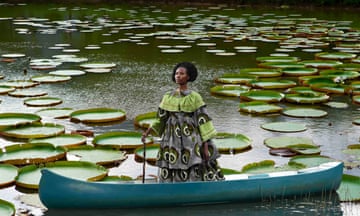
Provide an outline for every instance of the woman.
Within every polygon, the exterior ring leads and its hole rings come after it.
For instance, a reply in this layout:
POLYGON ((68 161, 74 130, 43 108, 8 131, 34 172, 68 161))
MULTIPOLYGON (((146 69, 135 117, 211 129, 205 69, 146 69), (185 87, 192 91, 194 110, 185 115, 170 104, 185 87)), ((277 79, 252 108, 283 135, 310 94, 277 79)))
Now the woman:
POLYGON ((161 137, 160 148, 156 164, 159 168, 159 176, 160 182, 199 181, 210 181, 223 179, 223 175, 215 160, 220 156, 216 148, 211 139, 216 133, 211 120, 207 113, 202 97, 196 92, 188 89, 188 82, 192 82, 196 80, 198 73, 197 68, 191 63, 187 62, 183 62, 176 65, 173 70, 172 79, 178 86, 174 91, 166 93, 163 97, 158 109, 158 120, 147 130, 142 134, 142 141, 144 142, 149 133, 152 131, 161 137))

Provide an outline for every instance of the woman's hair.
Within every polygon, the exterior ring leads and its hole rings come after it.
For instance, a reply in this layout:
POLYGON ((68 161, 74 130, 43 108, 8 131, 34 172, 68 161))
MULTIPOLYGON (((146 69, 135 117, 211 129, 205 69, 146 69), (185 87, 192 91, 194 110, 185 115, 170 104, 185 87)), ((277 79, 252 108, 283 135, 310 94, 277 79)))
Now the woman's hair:
POLYGON ((196 80, 198 73, 197 69, 194 64, 193 64, 189 62, 182 62, 180 63, 179 63, 174 67, 172 75, 172 81, 175 82, 175 76, 176 70, 180 67, 181 67, 185 68, 187 73, 189 77, 189 82, 192 82, 196 80))

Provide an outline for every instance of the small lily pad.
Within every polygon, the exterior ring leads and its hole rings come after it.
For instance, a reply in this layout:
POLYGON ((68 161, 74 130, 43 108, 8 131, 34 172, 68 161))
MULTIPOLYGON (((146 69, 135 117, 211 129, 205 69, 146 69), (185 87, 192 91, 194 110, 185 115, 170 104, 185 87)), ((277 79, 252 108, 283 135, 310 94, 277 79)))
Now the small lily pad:
POLYGON ((16 211, 14 204, 11 203, 7 201, 0 199, 0 215, 5 216, 14 216, 16 211))
POLYGON ((250 102, 240 103, 239 107, 241 112, 244 112, 254 114, 261 114, 276 113, 281 112, 283 108, 279 106, 271 104, 266 103, 268 102, 258 101, 252 101, 250 102))
POLYGON ((59 174, 72 178, 87 181, 87 180, 91 181, 95 181, 100 180, 106 176, 108 172, 107 169, 99 165, 93 163, 82 161, 57 161, 55 162, 51 162, 43 164, 42 166, 30 165, 23 167, 19 170, 19 174, 16 180, 16 185, 21 187, 33 189, 38 189, 39 184, 41 176, 41 169, 48 169, 59 174))
POLYGON ((77 134, 59 134, 61 135, 45 138, 30 139, 30 143, 49 143, 55 146, 55 147, 60 146, 68 147, 72 147, 86 144, 87 138, 84 136, 77 134))
POLYGON ((42 123, 34 122, 34 123, 18 126, 11 126, 1 130, 0 133, 3 136, 9 137, 26 139, 33 138, 42 138, 46 137, 55 136, 64 133, 65 129, 64 126, 58 124, 48 123, 42 123))
POLYGON ((281 93, 276 91, 268 90, 251 90, 247 92, 245 92, 240 94, 240 99, 250 101, 255 101, 274 102, 279 102, 284 98, 284 94, 281 93))
POLYGON ((356 54, 349 53, 343 52, 322 52, 320 53, 316 53, 315 56, 316 59, 322 59, 339 60, 350 60, 356 57, 356 54))
POLYGON ((81 146, 77 147, 68 149, 68 155, 75 155, 79 160, 80 161, 86 161, 98 164, 99 165, 103 165, 118 164, 118 163, 127 159, 126 153, 122 151, 116 150, 109 148, 95 148, 91 146, 81 146))
POLYGON ((39 83, 31 81, 23 80, 11 80, 13 81, 1 82, 0 85, 3 86, 7 86, 17 88, 26 88, 33 87, 37 85, 39 85, 39 83))
POLYGON ((54 161, 61 159, 65 157, 65 150, 62 148, 56 148, 52 145, 48 143, 44 143, 32 144, 26 143, 28 144, 17 144, 5 147, 3 152, 0 152, 0 162, 16 165, 36 164, 54 161))
POLYGON ((8 93, 9 96, 18 97, 34 97, 43 96, 47 95, 47 92, 45 90, 35 89, 18 89, 14 91, 8 93))
POLYGON ((264 144, 270 148, 276 149, 279 148, 290 148, 294 147, 311 148, 318 147, 313 143, 312 139, 311 139, 304 137, 299 137, 281 136, 277 136, 279 137, 274 137, 268 138, 264 140, 264 144))
POLYGON ((306 66, 302 63, 296 62, 263 62, 265 63, 261 63, 257 66, 264 68, 282 69, 287 68, 303 68, 306 66))
POLYGON ((84 63, 86 64, 81 64, 80 67, 87 69, 102 68, 112 68, 116 67, 116 64, 114 63, 84 63))
POLYGON ((219 86, 215 86, 210 89, 211 94, 220 96, 235 97, 239 97, 241 93, 249 91, 250 88, 246 86, 234 85, 223 85, 219 86))
POLYGON ((62 100, 60 98, 52 97, 38 97, 34 98, 31 98, 24 100, 24 104, 28 106, 40 107, 43 106, 54 106, 62 103, 62 100))
POLYGON ((342 64, 342 62, 341 61, 329 60, 305 60, 300 63, 304 64, 307 67, 312 67, 320 69, 329 69, 333 68, 338 65, 342 64))
POLYGON ((221 133, 217 133, 213 140, 214 143, 218 149, 220 153, 239 153, 251 149, 251 139, 245 135, 239 134, 221 133))
POLYGON ((266 79, 261 79, 259 80, 254 80, 249 83, 252 87, 256 88, 269 89, 282 89, 294 87, 297 85, 296 82, 289 80, 280 80, 266 79))
POLYGON ((296 170, 296 168, 285 165, 286 166, 275 167, 275 162, 271 160, 265 160, 258 162, 254 162, 246 165, 243 167, 241 172, 243 173, 256 174, 264 174, 274 172, 285 171, 289 171, 296 170))
POLYGON ((323 117, 327 115, 328 113, 325 111, 319 109, 311 108, 290 108, 283 110, 282 114, 293 117, 304 117, 302 118, 310 117, 315 118, 319 117, 323 117))
MULTIPOLYGON (((129 132, 121 131, 119 132, 108 132, 95 136, 92 142, 95 146, 106 146, 115 148, 123 150, 133 150, 137 148, 142 146, 143 144, 141 141, 141 135, 143 135, 139 132, 129 132)), ((148 138, 146 141, 147 144, 152 144, 153 140, 148 138)))
POLYGON ((298 57, 282 56, 268 56, 266 57, 258 57, 257 56, 256 61, 261 62, 296 62, 300 59, 298 57))
POLYGON ((318 70, 315 68, 283 68, 282 71, 284 75, 289 76, 305 76, 314 75, 318 73, 318 70))
POLYGON ((78 76, 86 74, 86 72, 81 70, 55 70, 57 71, 53 71, 49 72, 50 75, 63 76, 78 76))
POLYGON ((245 69, 241 69, 240 72, 241 75, 253 76, 262 77, 278 77, 282 75, 282 73, 280 69, 276 69, 262 68, 243 68, 245 69))
POLYGON ((288 164, 291 166, 301 167, 305 168, 314 167, 318 166, 324 163, 337 161, 336 160, 325 156, 317 155, 300 155, 291 158, 288 164))
POLYGON ((147 128, 151 126, 156 120, 157 122, 157 112, 148 112, 150 113, 141 114, 135 117, 134 121, 134 125, 141 128, 147 128))
POLYGON ((7 86, 0 86, 0 94, 7 94, 8 93, 17 90, 13 87, 7 86))
POLYGON ((324 93, 298 93, 296 94, 286 94, 285 96, 285 100, 289 102, 297 103, 302 104, 309 104, 322 103, 327 102, 330 98, 331 97, 324 93))
POLYGON ((73 111, 73 109, 71 108, 46 108, 38 111, 35 113, 41 116, 47 117, 51 117, 56 119, 61 118, 66 118, 70 117, 70 115, 73 111))
MULTIPOLYGON (((146 162, 147 162, 152 165, 155 165, 156 161, 157 161, 158 153, 160 149, 160 145, 156 144, 151 144, 153 145, 146 145, 146 150, 145 154, 146 158, 146 162)), ((142 146, 143 147, 139 147, 134 150, 135 157, 135 161, 139 162, 143 162, 144 160, 144 147, 142 146)))
POLYGON ((270 123, 266 123, 261 125, 261 128, 271 131, 282 132, 299 132, 304 131, 307 129, 305 124, 301 123, 291 122, 272 122, 270 123))
POLYGON ((346 103, 342 102, 340 102, 331 101, 323 104, 326 105, 332 108, 336 108, 343 109, 347 108, 350 106, 346 103))
MULTIPOLYGON (((14 183, 15 181, 15 177, 16 177, 18 173, 18 169, 16 166, 9 164, 0 164, 0 174, 1 172, 0 181, 0 188, 8 186, 14 183)), ((0 211, 1 213, 1 209, 0 211)))
POLYGON ((75 111, 70 114, 71 121, 87 123, 103 123, 108 122, 121 121, 125 120, 126 116, 126 112, 120 109, 102 108, 91 108, 93 109, 89 109, 79 110, 75 111))
POLYGON ((257 78, 257 76, 251 75, 233 74, 225 74, 220 77, 217 77, 215 80, 215 82, 225 84, 248 84, 250 81, 258 79, 257 78))
POLYGON ((342 181, 338 190, 336 191, 339 196, 340 201, 349 202, 360 201, 360 177, 351 175, 343 174, 342 181))

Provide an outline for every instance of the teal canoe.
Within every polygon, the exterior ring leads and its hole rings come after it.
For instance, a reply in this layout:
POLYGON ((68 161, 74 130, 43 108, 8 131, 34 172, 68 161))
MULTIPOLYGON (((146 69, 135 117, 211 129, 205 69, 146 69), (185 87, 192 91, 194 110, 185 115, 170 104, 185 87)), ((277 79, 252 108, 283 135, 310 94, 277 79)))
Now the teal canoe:
POLYGON ((65 177, 46 169, 42 169, 42 175, 39 186, 39 195, 41 200, 46 207, 50 209, 61 208, 136 208, 143 207, 174 206, 197 205, 236 202, 247 202, 267 199, 282 198, 290 196, 297 196, 314 194, 329 194, 337 189, 341 182, 343 171, 343 163, 339 162, 328 162, 319 166, 296 171, 286 171, 263 174, 238 174, 226 176, 226 180, 211 182, 203 182, 153 183, 129 182, 91 182, 65 177))

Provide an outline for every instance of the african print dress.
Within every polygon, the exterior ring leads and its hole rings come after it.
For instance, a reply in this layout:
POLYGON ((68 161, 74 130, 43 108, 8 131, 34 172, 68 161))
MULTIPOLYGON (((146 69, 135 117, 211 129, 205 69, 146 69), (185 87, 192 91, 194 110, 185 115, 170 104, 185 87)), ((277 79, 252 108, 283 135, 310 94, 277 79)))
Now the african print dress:
POLYGON ((159 106, 158 113, 158 120, 152 125, 152 129, 161 137, 160 145, 160 149, 156 163, 159 168, 159 178, 161 182, 196 181, 211 181, 224 179, 216 160, 220 155, 217 150, 216 146, 212 143, 211 139, 216 133, 211 120, 207 113, 202 97, 196 92, 187 90, 182 92, 174 91, 165 94, 159 106), (207 148, 208 154, 204 154, 207 148))

